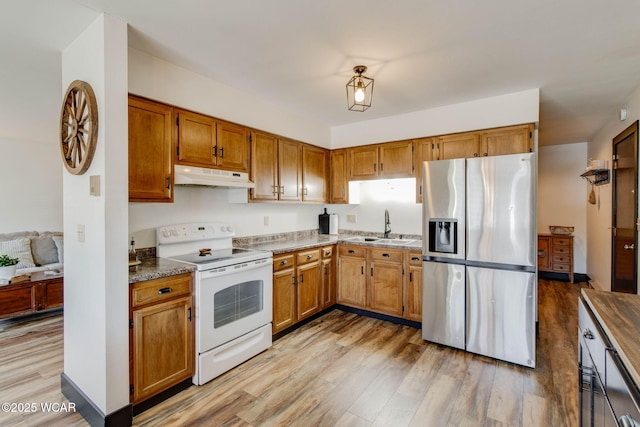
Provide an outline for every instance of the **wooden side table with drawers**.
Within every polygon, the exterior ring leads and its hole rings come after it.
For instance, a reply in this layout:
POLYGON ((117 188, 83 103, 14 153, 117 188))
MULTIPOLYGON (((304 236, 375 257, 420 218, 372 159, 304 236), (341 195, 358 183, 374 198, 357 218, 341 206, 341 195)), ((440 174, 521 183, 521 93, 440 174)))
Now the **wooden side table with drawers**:
POLYGON ((573 235, 543 234, 538 234, 538 272, 567 273, 571 283, 574 283, 573 248, 573 235))

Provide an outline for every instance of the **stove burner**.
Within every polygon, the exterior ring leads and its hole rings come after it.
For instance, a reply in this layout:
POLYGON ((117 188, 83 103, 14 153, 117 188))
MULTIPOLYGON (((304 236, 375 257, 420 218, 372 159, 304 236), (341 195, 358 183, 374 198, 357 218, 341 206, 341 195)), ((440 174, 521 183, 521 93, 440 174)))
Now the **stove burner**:
POLYGON ((210 256, 211 254, 211 249, 209 248, 202 248, 204 249, 199 249, 199 256, 210 256))

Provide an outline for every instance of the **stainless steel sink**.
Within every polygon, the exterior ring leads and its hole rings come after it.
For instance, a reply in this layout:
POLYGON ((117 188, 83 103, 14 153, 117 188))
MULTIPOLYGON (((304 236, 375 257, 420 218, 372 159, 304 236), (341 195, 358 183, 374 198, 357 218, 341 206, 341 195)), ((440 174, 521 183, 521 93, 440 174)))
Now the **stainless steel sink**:
POLYGON ((407 245, 412 243, 416 241, 415 239, 403 239, 383 238, 364 236, 354 236, 345 239, 346 241, 361 242, 379 243, 383 244, 400 245, 407 245))
POLYGON ((379 239, 378 242, 395 245, 407 245, 412 243, 416 241, 415 239, 379 239))
POLYGON ((363 236, 353 236, 355 237, 351 237, 344 239, 348 241, 363 242, 374 242, 379 241, 384 239, 379 238, 375 237, 363 236))

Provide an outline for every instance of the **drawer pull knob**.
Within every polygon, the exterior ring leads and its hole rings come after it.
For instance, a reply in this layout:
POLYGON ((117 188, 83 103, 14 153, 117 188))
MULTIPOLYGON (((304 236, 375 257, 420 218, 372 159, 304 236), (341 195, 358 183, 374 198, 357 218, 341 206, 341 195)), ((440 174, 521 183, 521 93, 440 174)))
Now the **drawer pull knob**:
POLYGON ((164 294, 169 293, 173 290, 172 289, 171 287, 165 287, 167 288, 162 288, 158 290, 158 294, 160 295, 164 294))
POLYGON ((351 254, 355 254, 355 250, 350 249, 349 251, 348 249, 348 253, 351 254))
POLYGON ((313 258, 313 255, 308 255, 307 258, 309 260, 313 258))
POLYGON ((280 263, 280 265, 284 265, 288 264, 287 260, 282 260, 280 263))
POLYGON ((594 336, 592 332, 588 329, 586 329, 583 333, 583 337, 590 340, 594 339, 594 336))

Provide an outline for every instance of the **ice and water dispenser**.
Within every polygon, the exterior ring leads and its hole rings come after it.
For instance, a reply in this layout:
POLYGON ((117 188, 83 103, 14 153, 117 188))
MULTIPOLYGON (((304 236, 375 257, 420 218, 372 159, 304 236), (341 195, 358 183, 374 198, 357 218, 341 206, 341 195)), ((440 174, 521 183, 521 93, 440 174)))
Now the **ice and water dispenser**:
POLYGON ((457 254, 457 219, 445 218, 431 218, 428 223, 429 229, 429 252, 457 254))

